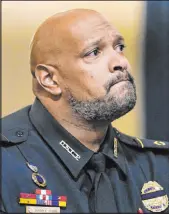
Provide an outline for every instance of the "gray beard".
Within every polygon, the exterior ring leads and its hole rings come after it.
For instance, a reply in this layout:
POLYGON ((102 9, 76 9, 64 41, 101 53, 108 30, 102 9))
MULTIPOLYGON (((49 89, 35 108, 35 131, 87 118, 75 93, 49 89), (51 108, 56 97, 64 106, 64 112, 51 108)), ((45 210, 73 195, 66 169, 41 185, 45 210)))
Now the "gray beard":
POLYGON ((107 93, 103 98, 95 99, 91 101, 80 101, 75 98, 71 93, 69 90, 69 96, 68 100, 74 112, 78 114, 79 116, 88 121, 107 121, 111 122, 119 118, 127 113, 134 108, 137 99, 136 94, 136 87, 133 78, 125 84, 124 89, 127 90, 127 91, 123 97, 119 97, 118 94, 114 95, 109 95, 108 91, 109 93, 110 87, 108 90, 107 88, 107 93))

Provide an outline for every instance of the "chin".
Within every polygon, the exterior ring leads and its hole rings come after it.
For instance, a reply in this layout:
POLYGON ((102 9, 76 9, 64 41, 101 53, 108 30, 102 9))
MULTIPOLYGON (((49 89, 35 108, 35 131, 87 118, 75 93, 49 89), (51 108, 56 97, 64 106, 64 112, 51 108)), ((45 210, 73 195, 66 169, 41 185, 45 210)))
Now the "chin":
POLYGON ((109 93, 112 94, 108 96, 110 97, 111 96, 114 100, 114 97, 118 97, 116 98, 121 99, 124 100, 122 99, 127 97, 125 96, 127 96, 131 97, 136 95, 134 95, 136 90, 135 87, 136 86, 132 83, 128 81, 122 81, 124 82, 120 82, 113 86, 112 87, 109 93))
POLYGON ((113 121, 118 118, 119 118, 134 108, 136 101, 136 92, 134 83, 129 82, 125 81, 127 82, 117 84, 117 86, 114 85, 111 89, 107 94, 107 95, 101 98, 88 101, 81 101, 77 100, 71 95, 69 100, 70 104, 72 107, 73 111, 79 115, 82 118, 88 121, 113 121))
POLYGON ((115 88, 114 86, 114 90, 111 91, 111 96, 110 93, 107 102, 110 107, 111 105, 113 109, 114 107, 114 111, 112 111, 112 121, 117 119, 121 117, 133 109, 136 103, 137 98, 136 94, 136 90, 135 85, 129 82, 125 82, 127 83, 120 84, 115 88))

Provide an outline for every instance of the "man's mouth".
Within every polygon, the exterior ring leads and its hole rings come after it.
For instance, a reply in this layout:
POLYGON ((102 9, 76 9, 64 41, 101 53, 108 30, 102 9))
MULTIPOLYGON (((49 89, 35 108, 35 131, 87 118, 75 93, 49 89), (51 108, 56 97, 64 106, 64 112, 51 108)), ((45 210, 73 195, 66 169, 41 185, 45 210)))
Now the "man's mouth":
POLYGON ((127 78, 122 80, 118 80, 114 82, 112 82, 114 83, 109 86, 109 90, 108 90, 109 92, 111 88, 119 83, 124 82, 128 82, 126 81, 130 82, 129 78, 127 78))
POLYGON ((113 84, 112 85, 111 87, 119 83, 129 81, 129 79, 125 79, 127 80, 122 80, 118 81, 113 84))
POLYGON ((129 72, 125 74, 117 73, 119 74, 115 75, 117 76, 109 80, 105 86, 105 88, 107 92, 108 94, 110 90, 114 85, 115 85, 121 82, 127 82, 127 81, 131 83, 132 84, 134 84, 134 80, 132 76, 131 76, 129 72))

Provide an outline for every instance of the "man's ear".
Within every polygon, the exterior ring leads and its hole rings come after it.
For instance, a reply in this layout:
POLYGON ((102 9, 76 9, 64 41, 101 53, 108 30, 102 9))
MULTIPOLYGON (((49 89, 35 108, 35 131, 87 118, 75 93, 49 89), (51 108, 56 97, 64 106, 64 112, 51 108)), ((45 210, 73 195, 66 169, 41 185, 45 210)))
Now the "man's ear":
POLYGON ((38 64, 35 69, 35 76, 39 84, 48 92, 53 95, 57 95, 57 96, 61 94, 61 89, 58 83, 58 80, 56 74, 56 69, 52 66, 47 65, 43 64, 38 64))

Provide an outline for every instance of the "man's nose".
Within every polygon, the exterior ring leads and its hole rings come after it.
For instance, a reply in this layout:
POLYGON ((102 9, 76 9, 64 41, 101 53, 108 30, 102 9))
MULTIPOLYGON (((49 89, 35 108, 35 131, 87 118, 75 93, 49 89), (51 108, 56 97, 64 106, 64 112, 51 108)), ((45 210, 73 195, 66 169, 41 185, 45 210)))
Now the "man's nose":
POLYGON ((110 58, 109 64, 109 68, 110 72, 120 71, 123 72, 125 70, 127 70, 127 63, 125 57, 123 56, 118 53, 113 53, 110 58))

